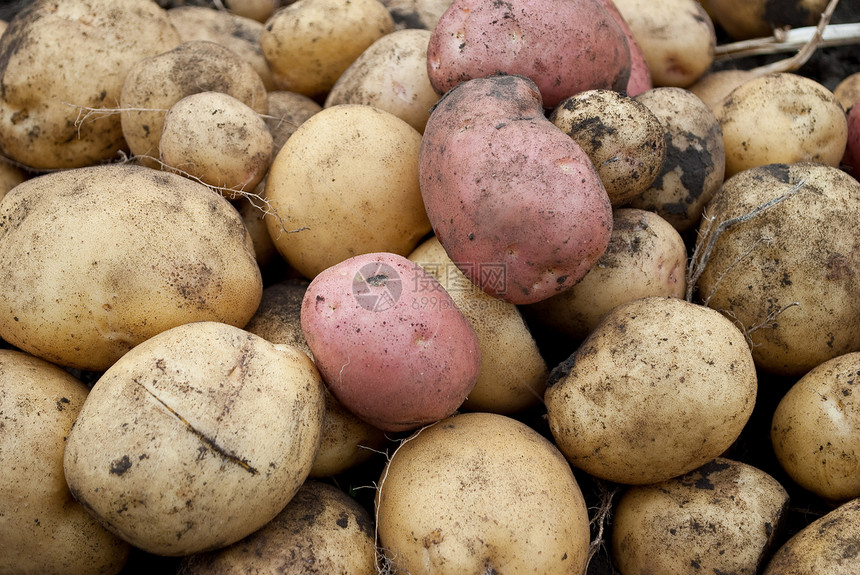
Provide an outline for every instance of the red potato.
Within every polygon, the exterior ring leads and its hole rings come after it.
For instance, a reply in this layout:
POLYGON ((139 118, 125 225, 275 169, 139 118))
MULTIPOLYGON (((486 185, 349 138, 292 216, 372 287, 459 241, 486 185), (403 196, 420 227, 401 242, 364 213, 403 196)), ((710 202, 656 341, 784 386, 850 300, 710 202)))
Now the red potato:
POLYGON ((522 76, 497 76, 463 82, 440 100, 428 121, 419 156, 419 176, 423 200, 433 228, 450 257, 471 281, 489 294, 514 304, 535 303, 569 288, 582 278, 605 251, 611 234, 612 214, 608 195, 591 161, 582 148, 544 116, 542 99, 535 84, 522 76))
POLYGON ((302 330, 319 370, 329 389, 342 404, 362 419, 385 431, 402 431, 416 428, 451 415, 463 402, 476 383, 480 366, 479 342, 473 328, 438 282, 418 265, 401 256, 390 253, 372 253, 353 257, 329 268, 317 275, 308 287, 303 300, 301 315, 302 330), (419 298, 430 288, 439 295, 433 307, 421 307, 419 298))
POLYGON ((506 2, 486 2, 478 0, 455 0, 436 25, 428 49, 428 71, 432 86, 441 94, 466 80, 499 74, 521 74, 529 77, 537 84, 547 107, 554 107, 563 99, 583 90, 600 88, 622 90, 626 88, 630 77, 631 57, 624 31, 599 0, 567 0, 563 2, 548 0, 514 0, 506 2))
POLYGON ((843 161, 849 168, 848 172, 856 179, 860 179, 860 106, 854 105, 849 112, 847 117, 848 139, 843 161))

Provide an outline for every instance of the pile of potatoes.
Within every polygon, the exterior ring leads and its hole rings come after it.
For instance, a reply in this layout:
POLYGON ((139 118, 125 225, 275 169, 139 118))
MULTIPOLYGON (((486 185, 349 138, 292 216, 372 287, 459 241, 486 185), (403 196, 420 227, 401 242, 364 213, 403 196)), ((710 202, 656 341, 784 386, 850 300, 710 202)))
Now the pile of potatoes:
POLYGON ((860 70, 832 89, 797 73, 713 69, 717 38, 751 38, 779 27, 815 24, 827 2, 700 0, 349 0, 226 0, 213 4, 145 0, 34 0, 16 11, 0 40, 0 574, 208 573, 449 574, 717 573, 782 575, 860 573, 860 70))

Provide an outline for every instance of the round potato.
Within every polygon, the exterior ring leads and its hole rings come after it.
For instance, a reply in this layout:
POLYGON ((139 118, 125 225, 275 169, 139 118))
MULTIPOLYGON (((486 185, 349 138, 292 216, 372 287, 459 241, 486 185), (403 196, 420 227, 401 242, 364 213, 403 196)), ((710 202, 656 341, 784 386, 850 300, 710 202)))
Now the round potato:
POLYGON ((763 575, 850 575, 860 572, 860 556, 857 552, 860 542, 860 499, 853 499, 814 521, 795 535, 778 550, 763 571, 763 575))
POLYGON ((273 138, 273 159, 286 142, 302 123, 318 112, 322 110, 322 106, 308 97, 288 91, 269 91, 268 96, 269 112, 264 118, 273 138))
POLYGON ((140 60, 132 66, 123 85, 120 100, 122 130, 130 150, 145 166, 158 167, 159 145, 166 113, 173 105, 186 96, 207 91, 223 92, 239 100, 260 114, 268 113, 268 101, 265 85, 253 66, 227 47, 208 41, 190 41, 182 43, 175 48, 152 57, 140 60))
POLYGON ((860 350, 860 331, 856 325, 860 313, 860 260, 860 183, 839 169, 816 163, 775 164, 749 169, 727 180, 709 204, 697 238, 700 253, 713 243, 697 284, 699 300, 725 314, 745 330, 752 343, 752 352, 758 367, 771 373, 800 376, 827 360, 843 354, 860 350), (743 218, 724 231, 725 225, 736 218, 743 218), (772 202, 772 206, 762 211, 758 208, 772 202))
POLYGON ((720 125, 712 111, 697 97, 687 90, 679 88, 665 87, 651 90, 639 95, 636 99, 647 106, 662 123, 667 135, 667 148, 662 170, 650 188, 626 205, 630 207, 655 212, 673 225, 679 232, 683 233, 696 227, 700 220, 704 207, 723 182, 726 168, 725 149, 720 125))
POLYGON ((739 575, 756 575, 769 556, 772 544, 780 530, 788 509, 789 494, 773 477, 750 465, 722 458, 718 458, 683 476, 647 486, 634 486, 626 491, 613 511, 612 555, 621 575, 644 575, 652 573, 729 573, 739 575))
MULTIPOLYGON (((408 258, 419 265, 437 280, 468 320, 477 334, 481 352, 481 365, 477 381, 463 405, 464 409, 505 414, 518 412, 536 404, 543 398, 548 370, 545 362, 519 310, 514 304, 502 301, 489 295, 470 282, 449 257, 436 237, 432 237, 419 245, 408 258)), ((432 284, 418 286, 420 294, 416 304, 423 309, 436 309, 442 300, 432 284)))
POLYGON ((252 191, 267 173, 272 159, 273 138, 263 118, 255 111, 237 99, 225 93, 209 91, 186 96, 171 107, 165 116, 159 147, 160 159, 165 169, 169 169, 215 188, 228 199, 234 199, 246 191, 252 191))
POLYGON ((261 37, 261 47, 273 73, 276 86, 280 89, 312 97, 324 96, 348 67, 370 46, 381 37, 394 31, 394 21, 385 6, 377 0, 351 0, 345 3, 340 0, 299 0, 278 11, 267 21, 261 37))
POLYGON ((370 105, 391 113, 407 122, 418 131, 423 132, 432 107, 438 99, 438 95, 430 83, 427 71, 427 47, 432 32, 426 30, 401 30, 383 36, 363 52, 338 79, 327 96, 325 107, 341 104, 359 104, 370 105))
POLYGON ((280 6, 283 0, 224 0, 225 7, 231 12, 242 17, 252 19, 261 23, 266 22, 280 6))
POLYGON ((618 305, 643 297, 658 296, 683 298, 686 290, 685 273, 688 255, 683 239, 673 226, 655 213, 631 208, 622 208, 614 211, 613 230, 607 250, 581 281, 565 292, 529 306, 528 311, 541 325, 577 340, 582 340, 594 329, 605 314, 618 305))
POLYGON ((693 470, 723 453, 737 438, 752 413, 758 387, 755 368, 745 337, 729 320, 713 310, 675 298, 647 297, 618 306, 609 312, 570 358, 553 370, 545 397, 550 429, 560 449, 573 465, 599 478, 626 484, 647 484, 670 479, 693 470))
POLYGON ((474 329, 436 280, 419 266, 396 254, 373 253, 353 257, 327 269, 314 278, 304 296, 301 313, 302 330, 317 366, 330 390, 344 406, 365 421, 385 431, 411 430, 451 415, 463 402, 476 383, 480 366, 480 345, 474 329), (439 295, 438 304, 432 308, 422 308, 416 304, 420 296, 419 286, 429 286, 439 295))
POLYGON ((665 129, 656 116, 641 102, 611 90, 591 90, 579 93, 564 100, 552 112, 549 119, 582 147, 592 161, 608 194, 613 207, 624 205, 648 190, 661 172, 666 155, 667 141, 665 129))
POLYGON ((273 161, 266 183, 266 196, 272 211, 266 219, 270 234, 278 250, 292 267, 309 279, 329 267, 358 254, 384 251, 406 256, 431 229, 422 200, 418 177, 418 156, 422 136, 404 121, 389 113, 369 106, 357 105, 340 105, 325 109, 309 119, 292 135, 273 161))
POLYGON ((730 93, 715 113, 723 133, 727 177, 749 168, 775 163, 793 163, 807 161, 819 162, 838 167, 845 151, 847 139, 847 125, 844 111, 835 96, 822 85, 806 77, 789 73, 776 73, 752 79, 742 84, 730 93))
MULTIPOLYGON (((327 389, 325 399, 326 407, 320 446, 310 473, 309 477, 324 477, 339 474, 371 458, 375 451, 382 450, 387 440, 382 431, 361 420, 345 408, 327 389)), ((245 329, 273 343, 291 345, 297 347, 313 358, 302 331, 300 317, 303 298, 309 282, 296 279, 273 284, 263 289, 263 296, 257 312, 248 323, 245 329)))
POLYGON ((835 87, 833 93, 842 106, 846 111, 850 111, 860 99, 860 71, 846 77, 835 87))
POLYGON ((277 573, 281 575, 305 575, 312 572, 334 575, 377 575, 375 536, 372 519, 367 511, 341 490, 331 485, 315 481, 307 481, 278 516, 260 530, 235 544, 219 550, 189 556, 183 560, 179 572, 183 575, 245 575, 249 573, 277 573))
POLYGON ((709 12, 724 30, 734 39, 741 40, 771 36, 776 28, 811 26, 816 25, 822 13, 828 4, 828 0, 708 0, 709 12))
POLYGON ((855 385, 860 386, 860 351, 826 361, 803 376, 782 398, 773 416, 771 434, 774 451, 782 467, 796 483, 829 501, 844 502, 860 496, 860 477, 857 472, 860 467, 860 398, 854 395, 855 385))
POLYGON ((848 128, 848 137, 845 154, 843 160, 849 171, 856 179, 860 179, 860 106, 855 105, 851 109, 847 116, 848 128))
POLYGON ((643 53, 649 69, 654 86, 665 86, 686 87, 692 84, 708 70, 713 62, 716 43, 716 33, 710 17, 700 3, 694 0, 612 0, 628 24, 636 41, 643 53))
POLYGON ((0 203, 0 302, 0 337, 23 350, 57 364, 101 372, 137 344, 170 327, 194 321, 214 320, 242 327, 254 313, 261 297, 262 283, 251 240, 238 212, 226 200, 206 187, 177 175, 128 164, 89 167, 57 172, 30 179, 11 190, 0 203))
POLYGON ((480 0, 455 0, 434 27, 428 48, 428 72, 431 84, 439 94, 445 94, 461 82, 501 74, 526 76, 533 81, 546 107, 553 108, 564 99, 580 91, 592 89, 622 90, 627 86, 631 68, 631 56, 624 32, 616 20, 599 0, 568 0, 562 3, 551 0, 512 0, 504 2, 487 2, 480 0))
MULTIPOLYGON (((267 90, 275 90, 271 71, 263 54, 260 42, 263 26, 262 22, 255 19, 224 10, 216 10, 203 6, 186 5, 174 7, 167 11, 168 18, 178 32, 182 42, 195 41, 211 41, 225 46, 250 63, 260 76, 267 90)), ((271 4, 278 0, 259 0, 271 4)))
POLYGON ((263 527, 282 510, 306 480, 319 445, 324 412, 323 383, 309 358, 297 348, 277 346, 236 327, 214 322, 195 322, 167 330, 138 345, 107 370, 95 384, 68 437, 64 459, 65 476, 73 495, 111 530, 140 549, 160 555, 185 555, 227 546, 263 527))
POLYGON ((116 108, 120 100, 124 79, 137 61, 174 48, 180 41, 179 35, 170 23, 164 10, 150 0, 39 0, 28 3, 11 21, 0 42, 0 147, 4 155, 36 170, 83 167, 109 159, 126 147, 119 115, 99 113, 103 108, 116 108), (91 118, 87 108, 96 109, 91 118))
POLYGON ((584 571, 589 544, 589 519, 580 488, 564 457, 548 440, 524 424, 499 414, 471 413, 453 416, 420 431, 405 441, 391 457, 378 483, 376 506, 379 541, 393 572, 399 575, 460 575, 464 573, 545 573, 579 575, 584 571))
POLYGON ((739 69, 726 69, 707 73, 687 88, 699 98, 716 114, 723 102, 733 90, 742 84, 756 77, 755 72, 739 69))
POLYGON ((117 574, 123 567, 131 550, 129 545, 106 530, 81 506, 72 499, 63 470, 63 456, 68 434, 87 397, 87 387, 67 372, 52 364, 19 351, 2 349, 0 355, 0 495, 0 574, 117 574))
POLYGON ((428 122, 422 142, 419 159, 420 188, 428 216, 441 245, 469 280, 494 297, 519 305, 539 301, 566 290, 582 278, 605 251, 611 234, 612 216, 610 199, 591 161, 582 148, 544 116, 542 98, 534 82, 523 76, 498 75, 465 81, 447 93, 435 107, 428 122))

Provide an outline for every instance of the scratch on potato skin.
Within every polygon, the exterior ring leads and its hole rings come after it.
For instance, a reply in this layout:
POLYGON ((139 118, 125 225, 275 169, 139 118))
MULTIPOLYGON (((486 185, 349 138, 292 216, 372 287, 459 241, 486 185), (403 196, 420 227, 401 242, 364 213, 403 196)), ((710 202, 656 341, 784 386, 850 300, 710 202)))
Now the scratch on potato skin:
POLYGON ((185 425, 190 432, 197 436, 200 441, 206 445, 223 458, 233 462, 247 471, 253 476, 259 473, 257 469, 249 464, 247 460, 227 451, 216 443, 215 441, 198 430, 181 415, 135 378, 134 382, 146 391, 152 397, 164 407, 175 417, 185 425))

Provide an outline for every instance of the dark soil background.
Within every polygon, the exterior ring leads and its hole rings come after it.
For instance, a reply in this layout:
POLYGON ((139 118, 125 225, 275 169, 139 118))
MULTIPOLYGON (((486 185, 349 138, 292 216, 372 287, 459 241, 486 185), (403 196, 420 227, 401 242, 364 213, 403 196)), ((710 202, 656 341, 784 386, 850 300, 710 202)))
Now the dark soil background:
MULTIPOLYGON (((780 467, 770 446, 770 420, 777 403, 794 381, 761 373, 759 377, 759 396, 753 416, 740 438, 726 456, 752 465, 774 476, 790 493, 791 501, 785 522, 774 543, 774 550, 796 532, 831 509, 828 504, 793 484, 780 467)), ((797 73, 816 80, 832 91, 845 77, 860 71, 860 44, 819 49, 797 73)), ((385 463, 384 455, 375 455, 370 461, 340 476, 327 479, 352 495, 372 513, 373 488, 385 463)), ((592 517, 605 501, 607 493, 616 490, 611 502, 616 503, 623 493, 623 487, 604 483, 577 471, 577 476, 592 517)), ((154 556, 135 549, 123 573, 175 573, 179 565, 179 559, 154 556)), ((561 340, 551 334, 535 331, 535 335, 551 367, 561 362, 576 349, 578 342, 561 340)), ((608 549, 611 532, 611 513, 603 536, 604 544, 599 548, 590 565, 587 575, 615 575, 608 549)), ((760 56, 719 62, 714 69, 738 68, 749 69, 787 57, 791 53, 772 56, 760 56)), ((860 22, 860 0, 841 0, 832 23, 860 22)), ((545 410, 541 407, 517 417, 551 438, 544 418, 545 410)), ((8 20, 30 1, 0 2, 0 19, 8 20)), ((211 6, 213 2, 205 0, 158 0, 164 8, 186 4, 211 6)), ((719 44, 732 41, 718 30, 719 44)), ((91 374, 90 380, 94 381, 98 374, 91 374)), ((597 528, 594 524, 593 535, 597 528)))

